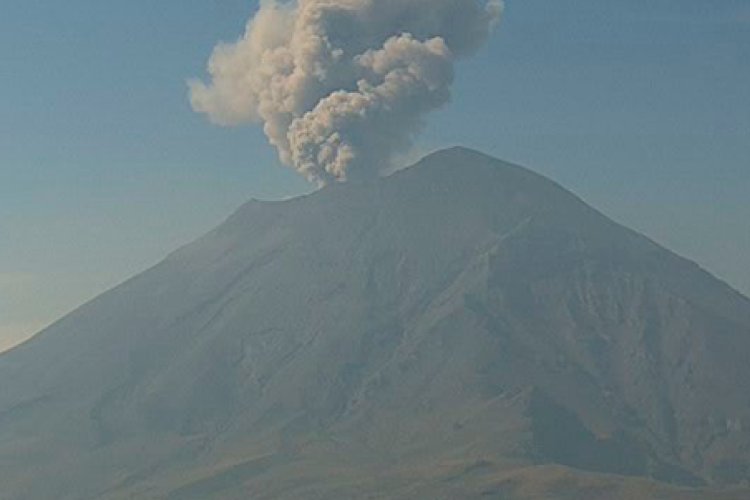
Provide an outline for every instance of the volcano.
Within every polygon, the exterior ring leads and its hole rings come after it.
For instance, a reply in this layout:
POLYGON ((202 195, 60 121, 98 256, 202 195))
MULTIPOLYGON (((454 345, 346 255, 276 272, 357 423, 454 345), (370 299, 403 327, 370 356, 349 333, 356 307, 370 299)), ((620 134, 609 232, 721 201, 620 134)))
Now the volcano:
POLYGON ((165 499, 561 499, 580 498, 747 499, 750 488, 750 301, 696 265, 611 220, 553 182, 530 171, 461 147, 432 154, 413 167, 376 181, 332 185, 307 196, 280 202, 250 201, 212 232, 170 255, 163 262, 87 304, 22 345, 0 356, 0 497, 4 500, 165 499))

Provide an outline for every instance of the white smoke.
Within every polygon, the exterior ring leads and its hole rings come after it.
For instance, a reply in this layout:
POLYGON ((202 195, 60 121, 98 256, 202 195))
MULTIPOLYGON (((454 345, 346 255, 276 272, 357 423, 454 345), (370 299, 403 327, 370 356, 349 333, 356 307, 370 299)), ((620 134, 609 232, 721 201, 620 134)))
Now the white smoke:
POLYGON ((483 43, 502 14, 503 0, 301 0, 284 2, 261 0, 260 9, 248 23, 245 35, 235 43, 217 45, 207 66, 212 82, 190 81, 191 104, 196 111, 205 113, 218 125, 235 125, 247 122, 262 122, 268 139, 278 150, 282 162, 293 167, 310 180, 322 184, 354 177, 369 177, 388 167, 393 156, 408 149, 426 113, 449 101, 455 59, 469 54, 483 43))

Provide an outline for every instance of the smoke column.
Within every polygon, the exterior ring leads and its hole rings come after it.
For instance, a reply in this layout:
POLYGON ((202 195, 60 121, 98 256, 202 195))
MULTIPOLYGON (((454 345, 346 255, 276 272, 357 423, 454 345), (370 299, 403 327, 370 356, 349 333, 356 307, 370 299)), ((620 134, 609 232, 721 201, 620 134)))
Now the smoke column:
POLYGON ((248 23, 244 36, 234 43, 220 44, 215 48, 208 65, 211 82, 189 81, 191 103, 195 111, 206 113, 213 122, 223 126, 260 121, 271 144, 277 148, 282 162, 292 167, 312 182, 320 184, 374 176, 389 166, 394 155, 408 149, 421 126, 424 115, 449 101, 456 58, 469 55, 484 43, 502 15, 502 0, 301 0, 285 2, 261 0, 260 8, 248 23))

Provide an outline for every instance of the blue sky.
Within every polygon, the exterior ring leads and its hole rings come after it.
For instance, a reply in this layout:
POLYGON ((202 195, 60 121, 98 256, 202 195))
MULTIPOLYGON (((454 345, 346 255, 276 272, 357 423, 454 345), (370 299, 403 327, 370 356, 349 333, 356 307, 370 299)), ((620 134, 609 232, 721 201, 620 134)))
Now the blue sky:
MULTIPOLYGON (((33 332, 106 289, 159 261, 170 251, 209 230, 249 197, 278 198, 300 194, 311 188, 279 162, 258 128, 221 129, 190 110, 185 80, 204 75, 205 63, 216 41, 237 38, 257 2, 241 0, 177 0, 110 2, 95 0, 4 0, 0 26, 0 331, 0 348, 33 332)), ((431 116, 413 155, 454 144, 466 145, 530 167, 557 180, 612 217, 696 261, 747 294, 750 289, 750 0, 508 0, 506 19, 487 47, 472 60, 461 62, 452 105, 431 116)))

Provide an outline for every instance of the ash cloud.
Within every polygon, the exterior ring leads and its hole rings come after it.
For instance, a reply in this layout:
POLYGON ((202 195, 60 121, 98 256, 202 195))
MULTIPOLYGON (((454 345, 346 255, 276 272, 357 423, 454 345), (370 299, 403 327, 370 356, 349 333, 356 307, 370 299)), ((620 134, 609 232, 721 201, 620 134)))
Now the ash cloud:
POLYGON ((249 21, 244 36, 234 43, 218 44, 208 64, 210 83, 194 80, 189 83, 191 103, 195 111, 207 114, 212 121, 221 125, 235 125, 260 121, 271 144, 277 148, 281 160, 311 181, 320 184, 374 176, 389 166, 393 157, 409 148, 421 125, 424 115, 449 101, 455 61, 470 54, 484 43, 501 16, 503 5, 501 0, 299 0, 287 2, 262 1, 259 10, 249 21))

